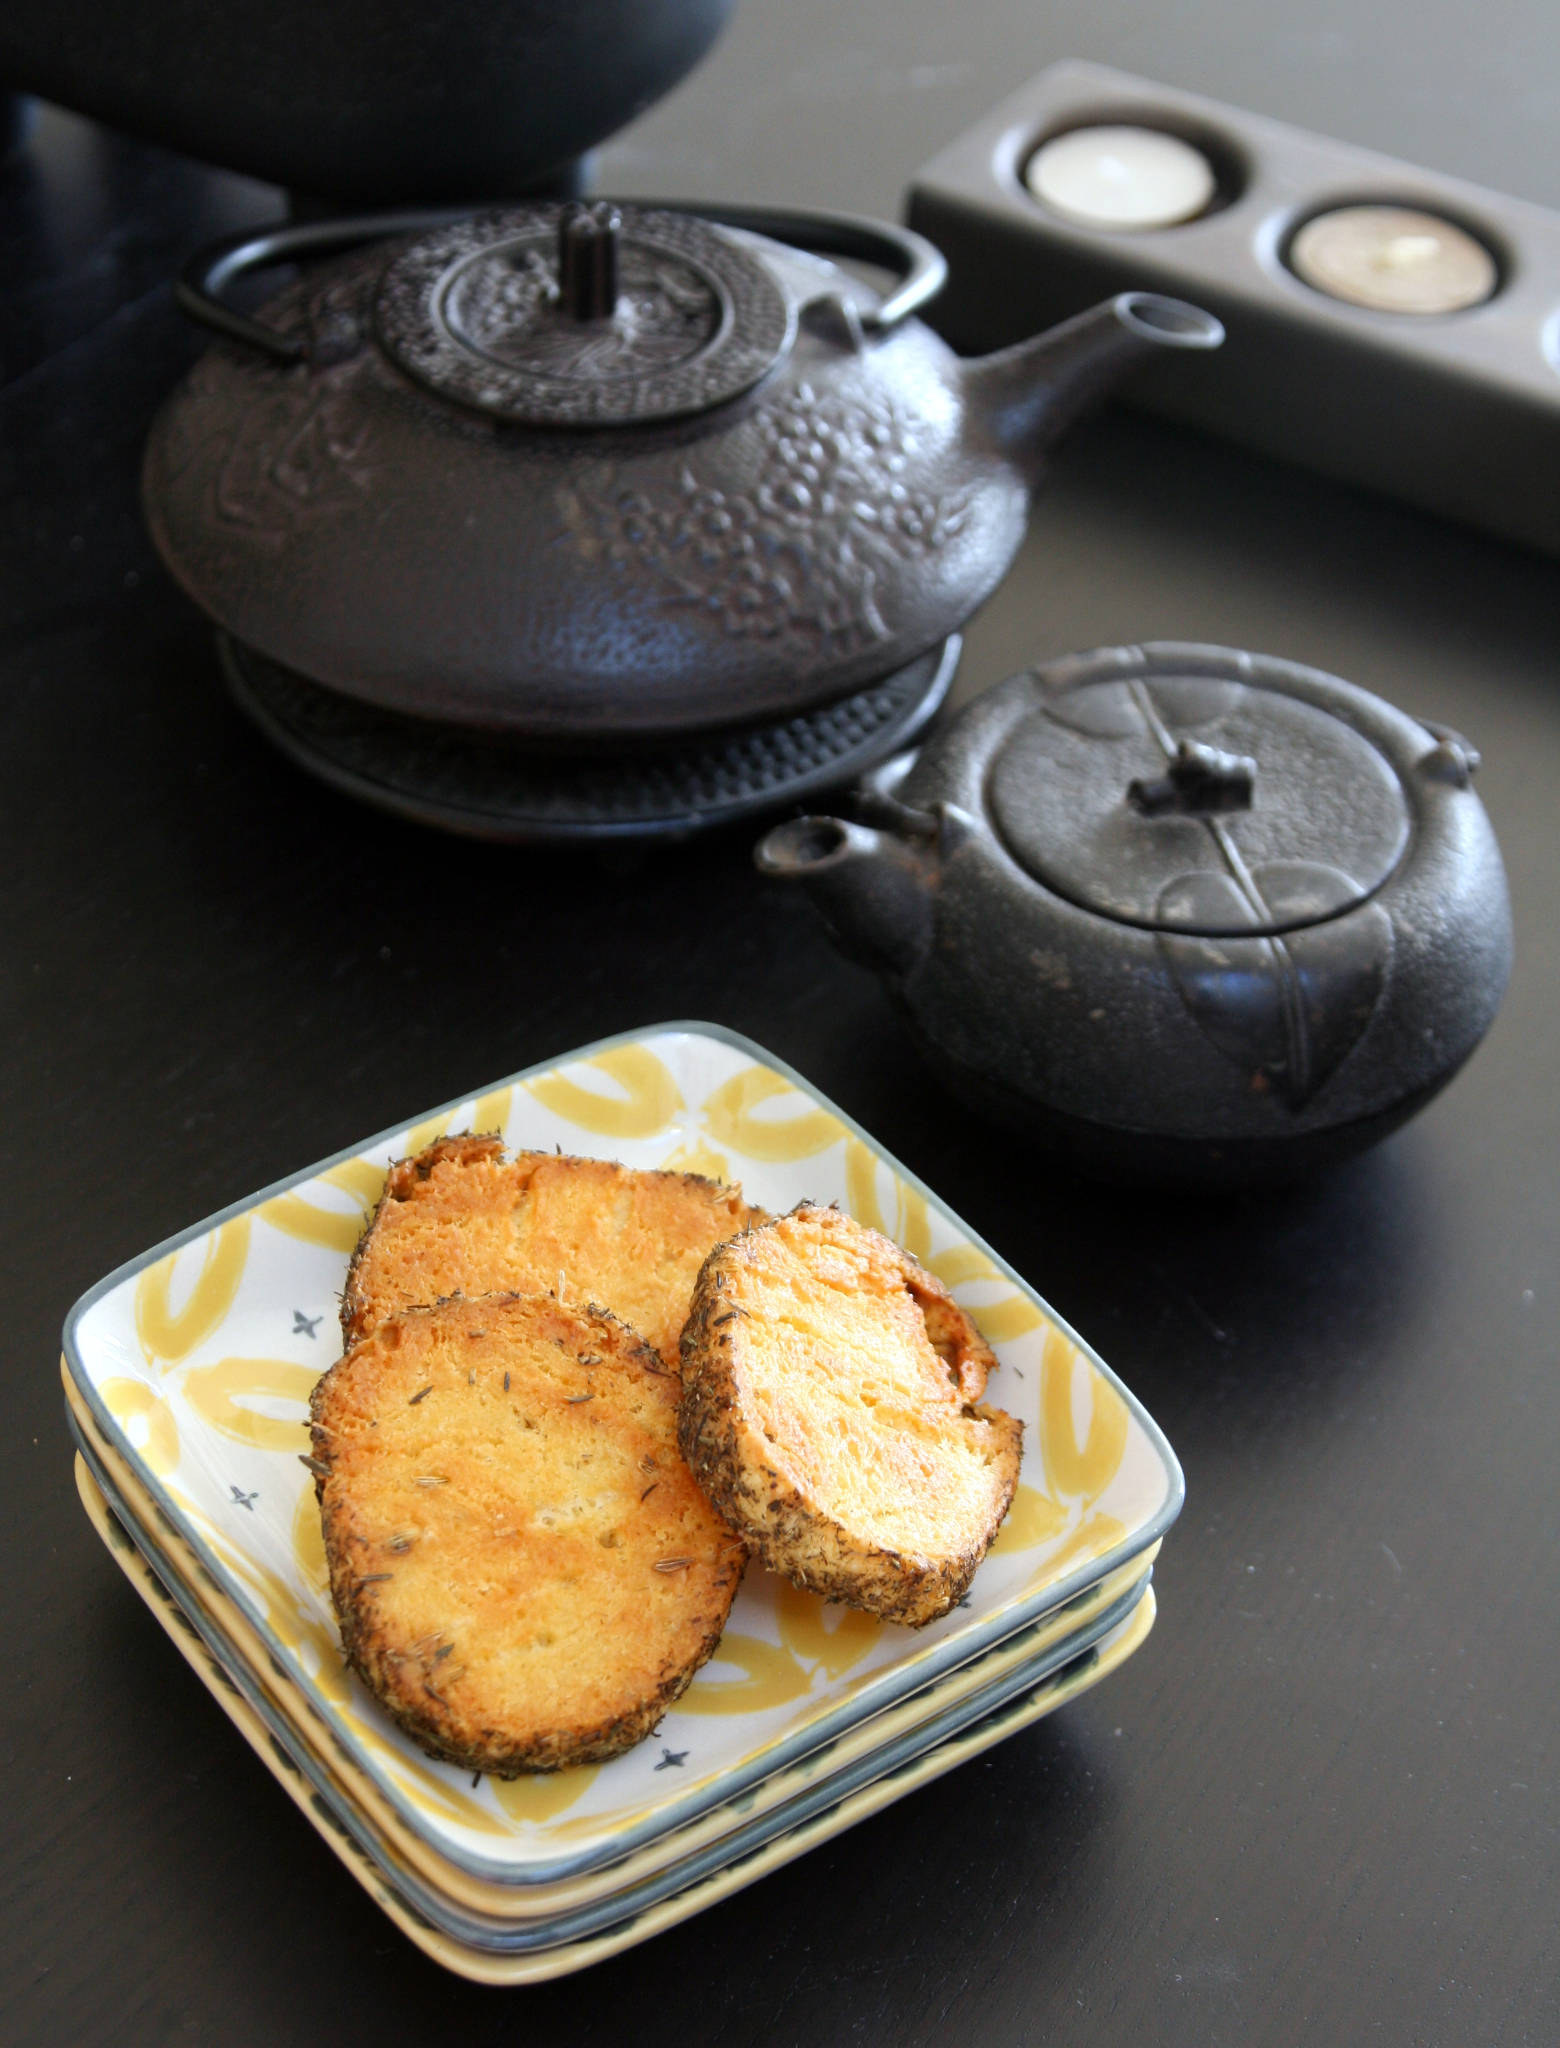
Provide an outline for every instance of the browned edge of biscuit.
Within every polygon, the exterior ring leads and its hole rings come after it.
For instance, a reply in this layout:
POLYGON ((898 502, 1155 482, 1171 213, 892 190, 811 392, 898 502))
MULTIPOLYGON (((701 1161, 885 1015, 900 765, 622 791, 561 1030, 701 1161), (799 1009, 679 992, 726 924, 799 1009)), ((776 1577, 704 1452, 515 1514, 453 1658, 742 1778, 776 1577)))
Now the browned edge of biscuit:
POLYGON ((749 1217, 768 1220, 766 1213, 748 1202, 738 1183, 725 1183, 706 1175, 665 1169, 631 1169, 619 1161, 590 1156, 545 1152, 527 1146, 509 1154, 502 1137, 495 1133, 460 1133, 441 1137, 416 1154, 391 1163, 381 1196, 367 1220, 351 1256, 342 1291, 339 1317, 344 1351, 370 1334, 366 1322, 370 1306, 359 1285, 359 1271, 381 1215, 389 1203, 410 1199, 417 1184, 427 1180, 438 1165, 449 1160, 460 1166, 487 1161, 509 1165, 525 1158, 537 1159, 554 1158, 584 1165, 616 1165, 628 1172, 651 1173, 725 1195, 738 1194, 749 1217))
MULTIPOLYGON (((428 1305, 402 1310, 345 1353, 317 1382, 310 1396, 311 1454, 301 1460, 314 1476, 332 1598, 346 1660, 388 1715, 430 1756, 461 1768, 507 1778, 608 1761, 641 1743, 681 1695, 718 1646, 747 1562, 747 1549, 733 1531, 713 1591, 720 1597, 693 1656, 667 1675, 659 1687, 632 1708, 589 1729, 561 1731, 546 1741, 507 1747, 451 1744, 448 1727, 433 1708, 418 1709, 393 1692, 376 1667, 372 1610, 378 1599, 375 1583, 366 1584, 335 1534, 324 1495, 332 1467, 332 1438, 320 1414, 328 1408, 333 1383, 352 1370, 356 1358, 382 1341, 386 1330, 412 1319, 432 1319, 453 1306, 468 1306, 468 1298, 457 1294, 428 1305)), ((569 1303, 565 1312, 604 1325, 625 1358, 661 1380, 676 1380, 656 1351, 629 1326, 596 1303, 569 1303)), ((549 1299, 512 1292, 470 1298, 469 1306, 549 1299)))
MULTIPOLYGON (((700 1270, 682 1340, 682 1387, 677 1436, 685 1460, 721 1518, 738 1531, 764 1565, 814 1593, 911 1627, 922 1627, 948 1613, 962 1599, 1008 1511, 1017 1487, 1022 1424, 1005 1411, 977 1401, 996 1358, 972 1319, 941 1282, 901 1247, 864 1225, 853 1225, 889 1248, 927 1322, 928 1336, 961 1396, 964 1414, 1014 1432, 1011 1473, 985 1538, 956 1555, 933 1559, 865 1543, 812 1503, 769 1463, 742 1457, 731 1350, 731 1323, 747 1314, 727 1295, 736 1238, 712 1251, 700 1270)), ((818 1205, 802 1202, 790 1214, 798 1214, 818 1205)))
POLYGON ((428 1178, 436 1165, 446 1158, 462 1164, 485 1159, 503 1159, 505 1147, 500 1135, 468 1133, 442 1137, 418 1153, 391 1163, 381 1195, 359 1236, 350 1260, 341 1298, 340 1323, 344 1351, 348 1351, 368 1333, 364 1323, 369 1307, 359 1288, 359 1269, 381 1215, 389 1203, 407 1199, 416 1183, 428 1178))

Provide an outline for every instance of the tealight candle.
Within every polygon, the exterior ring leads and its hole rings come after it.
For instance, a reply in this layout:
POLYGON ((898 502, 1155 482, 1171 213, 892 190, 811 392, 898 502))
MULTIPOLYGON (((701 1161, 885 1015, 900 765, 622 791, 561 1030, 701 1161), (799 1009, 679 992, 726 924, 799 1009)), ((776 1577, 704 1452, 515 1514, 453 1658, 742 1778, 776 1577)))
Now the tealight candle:
POLYGON ((1445 218, 1416 209, 1383 205, 1350 205, 1314 217, 1297 232, 1288 250, 1288 265, 1305 283, 1332 297, 1372 310, 1419 315, 1444 314, 1474 307, 1491 297, 1499 281, 1496 261, 1482 242, 1445 218))
POLYGON ((1186 222, 1206 211, 1216 195, 1217 178, 1208 158, 1192 144, 1161 130, 1125 125, 1098 125, 1070 130, 1044 143, 1029 160, 1024 173, 1029 192, 1052 212, 1081 225, 1113 230, 1152 230, 1186 222))

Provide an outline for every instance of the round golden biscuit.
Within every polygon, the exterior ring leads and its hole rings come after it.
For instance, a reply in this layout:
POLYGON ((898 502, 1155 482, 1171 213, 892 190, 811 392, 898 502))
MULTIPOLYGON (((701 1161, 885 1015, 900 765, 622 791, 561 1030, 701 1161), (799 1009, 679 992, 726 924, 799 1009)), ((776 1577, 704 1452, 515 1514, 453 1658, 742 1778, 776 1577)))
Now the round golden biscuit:
POLYGON ((433 1755, 470 1769, 508 1776, 612 1758, 645 1737, 715 1648, 740 1581, 746 1551, 716 1516, 680 1458, 676 1442, 677 1380, 633 1333, 603 1310, 565 1306, 550 1297, 510 1295, 448 1301, 390 1317, 323 1376, 311 1400, 313 1456, 332 1594, 348 1659, 391 1716, 433 1755))
POLYGON ((717 1509, 767 1566, 816 1593, 916 1627, 936 1619, 962 1599, 1010 1504, 1018 1480, 1022 1425, 1001 1410, 978 1404, 994 1358, 975 1326, 938 1279, 890 1241, 833 1209, 804 1207, 718 1247, 701 1269, 684 1335, 679 1441, 688 1464, 717 1509))
POLYGON ((444 1139, 391 1168, 382 1200, 353 1257, 343 1298, 342 1335, 348 1348, 398 1310, 461 1293, 471 1297, 499 1291, 553 1292, 561 1299, 599 1303, 640 1333, 676 1371, 680 1333, 699 1268, 710 1249, 764 1214, 747 1206, 739 1190, 694 1175, 631 1169, 612 1161, 526 1151, 508 1159, 497 1136, 462 1136, 444 1139))

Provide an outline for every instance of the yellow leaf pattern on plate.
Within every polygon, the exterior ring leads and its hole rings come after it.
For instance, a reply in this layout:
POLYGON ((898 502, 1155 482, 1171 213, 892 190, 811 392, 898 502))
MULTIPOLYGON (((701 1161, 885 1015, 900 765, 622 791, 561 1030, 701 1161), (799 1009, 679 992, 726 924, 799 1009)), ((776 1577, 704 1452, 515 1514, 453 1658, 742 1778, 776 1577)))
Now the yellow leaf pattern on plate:
POLYGON ((433 1775, 433 1771, 411 1764, 398 1754, 383 1758, 387 1773, 412 1801, 426 1812, 490 1835, 510 1837, 513 1831, 507 1820, 495 1814, 473 1797, 433 1775))
POLYGON ((728 1184, 732 1177, 728 1161, 724 1155, 699 1140, 678 1146, 661 1161, 662 1170, 683 1174, 692 1174, 728 1184))
POLYGON ((362 1159, 352 1159, 328 1169, 320 1179, 349 1197, 353 1208, 328 1207, 298 1194, 281 1194, 262 1204, 256 1213, 274 1227, 295 1238, 339 1252, 352 1253, 383 1192, 387 1169, 362 1159))
POLYGON ((329 1576, 323 1541, 323 1531, 318 1500, 311 1482, 299 1495, 292 1522, 292 1547, 297 1564, 306 1584, 322 1598, 328 1597, 329 1576))
POLYGON ((853 1219, 893 1240, 924 1263, 930 1248, 930 1220, 924 1196, 897 1177, 890 1174, 895 1212, 888 1217, 878 1199, 878 1158, 862 1140, 848 1135, 845 1148, 846 1206, 853 1219))
POLYGON ((168 1405, 155 1390, 140 1380, 116 1377, 104 1380, 99 1390, 111 1413, 120 1423, 142 1462, 156 1475, 164 1478, 176 1468, 180 1455, 177 1425, 168 1405), (143 1440, 138 1444, 132 1426, 136 1421, 144 1421, 143 1440))
POLYGON ((928 1266, 957 1297, 961 1288, 980 1286, 999 1290, 997 1299, 960 1301, 990 1343, 1003 1344, 1041 1326, 1046 1321, 1040 1310, 1001 1273, 992 1260, 974 1246, 966 1244, 950 1248, 926 1260, 928 1266))
POLYGON ((925 1200, 916 1190, 904 1183, 897 1182, 902 1218, 898 1242, 917 1259, 924 1259, 930 1249, 931 1234, 929 1214, 925 1200))
POLYGON ((728 1631, 722 1638, 706 1673, 721 1664, 736 1664, 746 1675, 742 1680, 709 1682, 702 1672, 679 1703, 679 1711, 720 1714, 759 1711, 787 1702, 809 1691, 812 1676, 786 1650, 761 1639, 728 1631))
POLYGON ((1086 1361, 1074 1345, 1054 1327, 1048 1330, 1043 1350, 1041 1374, 1041 1445, 1048 1485, 1053 1495, 1093 1502, 1101 1495, 1121 1465, 1128 1435, 1128 1412, 1120 1394, 1086 1361), (1074 1377, 1079 1367, 1087 1374, 1093 1402, 1085 1442, 1078 1443, 1074 1414, 1074 1377))
POLYGON ((798 1659, 821 1668, 830 1679, 838 1678, 869 1652, 881 1634, 882 1624, 878 1618, 855 1609, 827 1606, 820 1597, 783 1581, 777 1589, 777 1619, 783 1644, 798 1659), (835 1617, 832 1623, 825 1618, 831 1614, 835 1617))
POLYGON ((1068 1513, 1063 1506, 1027 1484, 1019 1484, 1015 1497, 992 1548, 994 1555, 1021 1551, 1052 1541, 1065 1527, 1068 1513))
POLYGON ((702 1112, 705 1126, 718 1143, 763 1162, 791 1162, 815 1155, 837 1142, 845 1133, 839 1120, 823 1110, 809 1109, 802 1114, 782 1117, 756 1115, 758 1105, 786 1095, 801 1103, 808 1100, 783 1076, 756 1064, 738 1072, 706 1098, 702 1112))
POLYGON ((1028 1589, 1031 1593, 1044 1585, 1056 1583, 1078 1564, 1105 1554, 1124 1539, 1126 1531, 1122 1522, 1107 1513, 1096 1511, 1086 1516, 1053 1554, 1049 1555, 1028 1589))
POLYGON ((471 1123, 472 1133, 504 1135, 511 1113, 514 1091, 513 1086, 508 1086, 485 1095, 475 1102, 471 1123))
POLYGON ((535 1774, 512 1780, 491 1780, 492 1790, 501 1808, 513 1821, 539 1823, 549 1821, 572 1805, 588 1790, 601 1766, 587 1765, 555 1772, 535 1774))
POLYGON ((624 1045, 602 1053, 583 1063, 603 1074, 622 1091, 618 1096, 582 1086, 557 1072, 525 1083, 532 1095, 554 1113, 593 1133, 628 1139, 644 1139, 667 1127, 685 1105, 666 1063, 640 1045, 624 1045))
MULTIPOLYGON (((453 1117, 449 1111, 427 1119, 411 1128, 408 1132, 399 1156, 409 1158, 414 1156, 447 1134, 453 1117)), ((382 1175, 380 1187, 374 1198, 376 1204, 384 1182, 382 1175)))
POLYGON ((232 1571, 262 1601, 268 1626, 305 1672, 307 1684, 367 1736, 369 1731, 351 1708, 351 1690, 340 1646, 333 1632, 314 1615, 306 1611, 294 1591, 276 1573, 230 1539, 190 1503, 182 1503, 189 1518, 232 1571))
POLYGON ((223 1436, 270 1451, 306 1453, 310 1445, 306 1418, 309 1396, 320 1375, 315 1368, 279 1359, 230 1357, 208 1366, 190 1368, 183 1376, 180 1389, 197 1413, 223 1436), (277 1417, 246 1403, 245 1396, 297 1404, 303 1412, 296 1418, 277 1417))
POLYGON ((230 1220, 201 1242, 201 1269, 186 1301, 176 1313, 171 1306, 176 1265, 195 1253, 193 1244, 160 1260, 141 1275, 135 1290, 134 1315, 137 1334, 148 1361, 174 1362, 184 1357, 218 1328, 231 1307, 243 1276, 250 1241, 250 1218, 244 1215, 230 1220))

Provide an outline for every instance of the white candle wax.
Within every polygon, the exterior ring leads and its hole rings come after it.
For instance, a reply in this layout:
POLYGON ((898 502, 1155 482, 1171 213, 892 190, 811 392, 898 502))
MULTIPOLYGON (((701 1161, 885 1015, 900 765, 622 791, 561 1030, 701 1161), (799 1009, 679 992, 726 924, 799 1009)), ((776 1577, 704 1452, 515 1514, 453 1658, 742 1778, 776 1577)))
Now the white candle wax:
POLYGON ((1209 160, 1194 146, 1161 130, 1123 125, 1103 125, 1070 130, 1044 143, 1029 160, 1024 177, 1032 195, 1054 212, 1081 225, 1116 230, 1160 229, 1192 219, 1206 210, 1216 194, 1216 178, 1209 160))
POLYGON ((1422 315, 1455 312, 1480 304, 1492 295, 1498 282, 1498 269, 1490 251, 1469 233, 1441 217, 1415 209, 1378 205, 1340 207, 1310 220, 1296 234, 1288 252, 1288 265, 1305 283, 1330 296, 1373 310, 1422 315))

